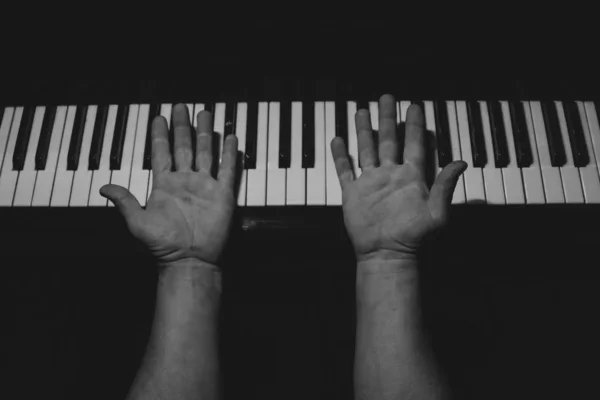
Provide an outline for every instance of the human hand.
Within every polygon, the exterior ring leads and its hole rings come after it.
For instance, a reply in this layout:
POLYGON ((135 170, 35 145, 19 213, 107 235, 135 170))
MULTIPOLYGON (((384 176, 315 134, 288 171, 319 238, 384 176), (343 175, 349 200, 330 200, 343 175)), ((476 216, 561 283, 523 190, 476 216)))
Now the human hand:
POLYGON ((122 214, 131 233, 146 246, 162 266, 174 265, 181 262, 194 261, 215 265, 226 242, 234 209, 234 189, 237 148, 237 137, 229 134, 224 140, 222 160, 216 179, 211 176, 212 156, 212 120, 210 112, 202 111, 197 116, 197 127, 196 171, 192 170, 193 154, 190 120, 187 107, 181 103, 173 107, 174 143, 174 158, 170 154, 167 122, 163 116, 156 117, 152 125, 152 161, 153 187, 145 209, 141 207, 138 201, 125 187, 109 184, 100 189, 100 194, 112 201, 122 214), (175 171, 170 171, 174 160, 175 171))
POLYGON ((403 164, 398 164, 398 146, 396 134, 396 101, 392 95, 383 95, 379 101, 379 149, 375 151, 369 111, 359 110, 355 117, 362 174, 357 180, 354 176, 342 138, 336 137, 331 141, 331 149, 342 190, 344 221, 355 250, 358 261, 374 259, 397 259, 414 258, 423 239, 446 222, 449 205, 458 179, 468 165, 462 161, 455 161, 447 165, 437 177, 430 191, 425 180, 425 131, 423 111, 416 105, 412 105, 407 112, 403 164))

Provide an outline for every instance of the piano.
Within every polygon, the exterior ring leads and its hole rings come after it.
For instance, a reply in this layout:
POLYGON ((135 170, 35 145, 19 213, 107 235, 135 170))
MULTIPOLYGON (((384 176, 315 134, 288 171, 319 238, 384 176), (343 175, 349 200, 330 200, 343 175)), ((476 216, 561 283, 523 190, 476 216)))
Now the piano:
MULTIPOLYGON (((468 64, 467 48, 419 54, 407 61, 392 54, 387 66, 360 65, 345 69, 353 34, 326 41, 344 46, 334 56, 279 71, 306 56, 300 54, 286 62, 272 63, 272 56, 247 68, 249 50, 240 57, 222 57, 200 72, 183 74, 194 78, 149 79, 145 76, 94 79, 47 74, 43 80, 7 74, 0 82, 0 234, 4 271, 2 292, 7 294, 9 339, 4 345, 11 368, 6 382, 25 397, 46 396, 75 399, 95 388, 89 397, 108 398, 124 397, 139 366, 151 327, 157 273, 149 257, 130 235, 116 209, 97 193, 100 186, 110 182, 128 187, 144 206, 152 184, 149 162, 148 123, 158 114, 169 120, 173 104, 185 103, 193 115, 204 108, 212 111, 220 144, 226 134, 238 135, 240 145, 240 165, 235 226, 222 262, 224 279, 221 345, 226 398, 352 398, 352 374, 355 326, 354 258, 343 224, 339 186, 328 146, 334 136, 345 137, 351 157, 357 159, 353 115, 358 108, 369 108, 377 130, 377 100, 383 92, 396 95, 400 138, 408 105, 417 102, 424 110, 428 133, 430 178, 451 160, 464 159, 469 165, 453 196, 449 226, 429 241, 422 251, 423 319, 437 356, 458 399, 594 396, 595 362, 600 355, 596 316, 600 219, 600 86, 590 76, 539 74, 517 80, 511 74, 466 78, 453 73, 468 64), (440 61, 459 60, 442 68, 440 61)), ((477 54, 482 66, 498 61, 498 68, 511 69, 525 52, 524 47, 499 60, 492 51, 477 54)), ((554 59, 531 57, 525 64, 530 72, 554 59)), ((325 55, 326 45, 310 54, 325 55)))

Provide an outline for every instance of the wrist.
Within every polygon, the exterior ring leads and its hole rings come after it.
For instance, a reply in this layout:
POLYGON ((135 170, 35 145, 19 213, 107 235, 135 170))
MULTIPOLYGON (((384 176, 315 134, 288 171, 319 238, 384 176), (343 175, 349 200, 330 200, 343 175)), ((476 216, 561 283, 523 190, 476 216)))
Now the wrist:
POLYGON ((160 270, 159 277, 159 281, 169 286, 177 288, 179 290, 188 289, 197 290, 195 289, 215 291, 220 295, 221 289, 221 278, 222 276, 220 268, 214 264, 205 262, 201 260, 193 258, 187 258, 167 263, 159 263, 160 270))
POLYGON ((368 275, 375 274, 403 273, 415 274, 417 271, 417 259, 416 254, 393 251, 384 251, 373 252, 365 255, 357 256, 357 271, 368 275))

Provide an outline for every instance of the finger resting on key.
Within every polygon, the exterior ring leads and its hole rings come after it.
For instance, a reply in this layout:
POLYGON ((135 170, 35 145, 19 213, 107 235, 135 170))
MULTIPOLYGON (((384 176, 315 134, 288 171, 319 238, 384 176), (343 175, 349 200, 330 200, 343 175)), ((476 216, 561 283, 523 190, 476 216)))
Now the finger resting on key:
POLYGON ((376 167, 377 162, 377 158, 374 146, 373 133, 370 118, 370 114, 367 110, 361 109, 355 114, 355 121, 357 133, 358 147, 360 163, 362 170, 376 167))
POLYGON ((224 185, 232 190, 235 180, 237 157, 238 141, 237 137, 231 134, 226 136, 224 140, 222 157, 218 173, 218 180, 224 184, 224 185))
POLYGON ((341 137, 334 137, 332 140, 330 145, 335 166, 341 187, 343 188, 354 180, 353 170, 351 165, 344 141, 341 137))
POLYGON ((206 111, 201 111, 197 116, 197 138, 196 165, 197 171, 203 171, 210 174, 213 160, 212 136, 212 118, 210 112, 206 111))
POLYGON ((396 102, 393 96, 388 94, 386 94, 380 97, 379 106, 379 160, 380 164, 395 164, 397 161, 398 146, 396 134, 397 123, 396 102))
POLYGON ((415 166, 418 170, 424 174, 425 170, 425 133, 426 135, 423 111, 419 106, 412 104, 407 111, 405 130, 405 135, 404 156, 403 154, 404 163, 410 163, 415 166))
POLYGON ((151 159, 152 169, 154 174, 164 172, 170 171, 172 162, 170 153, 167 122, 165 118, 161 116, 157 116, 153 121, 151 130, 152 140, 152 147, 151 145, 152 153, 151 159))
POLYGON ((174 160, 176 169, 180 171, 190 171, 192 167, 193 157, 190 120, 187 106, 184 104, 177 104, 174 108, 173 113, 174 135, 174 145, 173 149, 174 153, 174 160))

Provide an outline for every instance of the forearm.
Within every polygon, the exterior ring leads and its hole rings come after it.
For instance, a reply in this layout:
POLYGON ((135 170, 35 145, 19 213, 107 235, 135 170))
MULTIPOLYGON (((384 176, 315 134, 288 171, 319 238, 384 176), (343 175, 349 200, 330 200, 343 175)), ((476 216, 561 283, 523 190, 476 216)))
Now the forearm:
POLYGON ((192 262, 186 262, 166 268, 161 274, 158 281, 156 307, 152 332, 144 360, 129 395, 129 400, 148 399, 220 399, 221 393, 218 354, 218 319, 221 290, 221 276, 214 266, 192 262))
POLYGON ((355 398, 359 400, 408 399, 445 399, 448 394, 446 386, 435 365, 428 345, 420 329, 420 308, 418 302, 418 274, 416 261, 411 259, 381 261, 373 260, 359 262, 357 269, 357 328, 354 375, 355 398))

